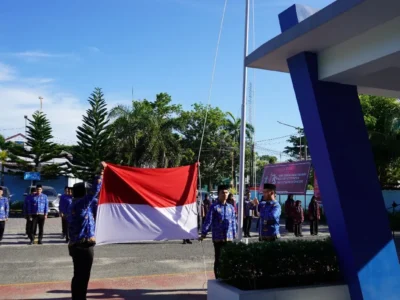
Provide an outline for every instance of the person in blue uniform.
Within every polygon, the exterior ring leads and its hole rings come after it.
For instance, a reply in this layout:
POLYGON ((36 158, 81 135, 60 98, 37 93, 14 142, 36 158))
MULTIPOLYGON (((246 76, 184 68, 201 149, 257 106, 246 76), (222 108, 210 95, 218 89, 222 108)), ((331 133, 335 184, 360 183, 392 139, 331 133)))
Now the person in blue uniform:
POLYGON ((73 198, 68 210, 68 228, 70 237, 69 246, 69 253, 73 260, 74 272, 71 285, 72 300, 77 300, 86 299, 87 290, 94 256, 94 247, 96 243, 95 238, 95 225, 93 207, 93 192, 92 187, 90 184, 82 182, 83 183, 78 183, 73 186, 73 198))
POLYGON ((279 224, 281 212, 281 207, 279 203, 275 200, 276 192, 276 187, 274 184, 264 183, 263 197, 266 202, 264 206, 260 210, 260 240, 265 241, 274 241, 280 238, 279 224))
POLYGON ((4 188, 0 187, 0 245, 3 238, 4 231, 5 229, 5 224, 7 220, 8 222, 9 212, 9 203, 8 198, 4 197, 3 196, 3 189, 4 188))
MULTIPOLYGON (((28 207, 29 205, 36 193, 36 187, 32 187, 29 194, 25 197, 23 207, 23 214, 26 220, 26 224, 25 231, 28 239, 30 237, 30 233, 32 225, 32 220, 29 216, 28 211, 28 207)), ((37 227, 35 227, 34 232, 35 236, 37 232, 37 227)))
POLYGON ((36 185, 36 194, 30 200, 28 207, 28 212, 29 218, 32 222, 30 230, 30 244, 33 244, 34 240, 34 235, 36 226, 38 226, 39 230, 38 244, 42 244, 45 220, 48 214, 48 196, 42 193, 42 185, 36 185))
POLYGON ((244 218, 243 227, 244 237, 251 237, 250 233, 252 222, 252 221, 256 207, 253 200, 252 202, 251 200, 250 191, 246 189, 246 195, 244 198, 244 218))
POLYGON ((61 219, 62 227, 62 238, 65 238, 67 243, 69 240, 68 222, 67 218, 68 208, 72 201, 72 188, 71 188, 67 186, 66 185, 64 193, 60 198, 59 207, 61 219))
POLYGON ((201 237, 199 239, 201 242, 205 237, 211 228, 212 236, 215 252, 214 270, 215 278, 218 278, 218 273, 221 251, 226 244, 233 241, 236 237, 236 225, 235 210, 233 206, 227 202, 229 191, 229 187, 225 185, 220 185, 218 188, 218 202, 211 205, 206 217, 206 219, 203 225, 201 237))
MULTIPOLYGON (((94 215, 94 219, 96 220, 97 214, 97 208, 100 195, 100 193, 103 181, 104 169, 100 172, 102 173, 98 176, 95 176, 93 183, 93 188, 94 186, 93 193, 93 206, 94 212, 93 210, 94 215)), ((105 168, 107 165, 106 163, 102 162, 103 167, 105 168)))

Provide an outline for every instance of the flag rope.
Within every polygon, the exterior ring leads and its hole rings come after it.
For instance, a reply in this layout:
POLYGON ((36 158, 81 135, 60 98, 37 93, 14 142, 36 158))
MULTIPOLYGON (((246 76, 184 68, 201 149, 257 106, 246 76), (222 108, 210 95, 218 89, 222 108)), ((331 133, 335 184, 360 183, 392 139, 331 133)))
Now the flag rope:
MULTIPOLYGON (((202 193, 201 191, 202 187, 201 183, 200 160, 201 152, 203 144, 208 115, 209 110, 210 106, 212 91, 215 75, 216 66, 221 38, 224 22, 226 11, 227 4, 228 0, 225 0, 222 15, 218 37, 216 49, 212 71, 210 84, 208 96, 208 100, 206 108, 201 139, 200 144, 197 161, 198 165, 199 192, 199 200, 202 199, 202 193)), ((204 269, 205 281, 203 285, 203 289, 205 289, 205 286, 208 280, 206 265, 205 257, 205 253, 203 243, 201 243, 203 251, 203 261, 204 269)), ((201 204, 200 202, 200 213, 199 211, 200 216, 199 218, 200 228, 202 227, 201 204)))

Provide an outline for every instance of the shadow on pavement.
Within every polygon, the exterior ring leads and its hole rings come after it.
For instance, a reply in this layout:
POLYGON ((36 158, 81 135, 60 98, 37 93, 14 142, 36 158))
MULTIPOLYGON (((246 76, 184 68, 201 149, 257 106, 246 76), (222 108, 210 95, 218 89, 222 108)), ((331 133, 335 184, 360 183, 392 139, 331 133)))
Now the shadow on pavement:
MULTIPOLYGON (((171 290, 161 290, 139 289, 135 290, 109 289, 88 289, 87 299, 144 299, 153 300, 157 299, 164 300, 206 300, 207 296, 204 290, 200 289, 193 289, 171 290)), ((55 290, 46 292, 49 294, 70 294, 70 290, 55 290)), ((71 299, 69 295, 68 297, 56 298, 53 299, 56 299, 64 300, 71 299)), ((38 298, 32 300, 43 300, 38 298)), ((26 298, 31 300, 33 298, 26 298)))

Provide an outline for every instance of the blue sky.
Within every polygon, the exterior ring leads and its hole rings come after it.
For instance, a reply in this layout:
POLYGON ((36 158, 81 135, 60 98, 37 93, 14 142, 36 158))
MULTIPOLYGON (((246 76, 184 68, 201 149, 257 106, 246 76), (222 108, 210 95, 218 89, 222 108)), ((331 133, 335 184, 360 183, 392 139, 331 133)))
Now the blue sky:
MULTIPOLYGON (((182 104, 187 110, 195 102, 207 103, 213 62, 224 0, 120 0, 106 1, 84 0, 56 1, 2 0, 0 5, 0 102, 3 108, 0 123, 0 133, 7 136, 23 131, 25 113, 30 114, 39 107, 38 95, 44 97, 44 109, 53 124, 55 139, 60 142, 71 143, 75 140, 75 130, 87 108, 87 98, 95 87, 102 87, 110 107, 120 103, 129 104, 133 85, 135 99, 153 99, 158 92, 170 93, 174 102, 182 104)), ((241 108, 244 19, 244 0, 229 0, 227 8, 217 64, 211 104, 239 116, 241 108)), ((255 73, 255 113, 256 141, 292 134, 293 129, 277 124, 277 120, 298 126, 302 125, 289 75, 258 70, 255 73)), ((255 42, 256 48, 280 32, 278 14, 295 2, 280 0, 255 0, 255 42)), ((285 145, 285 138, 261 144, 263 148, 282 150, 285 145)), ((328 5, 332 0, 305 0, 300 3, 319 8, 328 5)), ((253 50, 253 38, 251 29, 249 50, 253 50)), ((249 78, 253 78, 253 71, 249 69, 249 78)), ((259 152, 267 154, 260 147, 259 152)))

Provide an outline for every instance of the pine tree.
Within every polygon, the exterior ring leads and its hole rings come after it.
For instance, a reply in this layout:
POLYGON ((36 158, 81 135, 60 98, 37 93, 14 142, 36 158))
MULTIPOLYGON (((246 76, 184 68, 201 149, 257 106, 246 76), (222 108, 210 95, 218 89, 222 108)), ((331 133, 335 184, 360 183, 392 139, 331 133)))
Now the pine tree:
POLYGON ((78 148, 74 156, 74 161, 76 165, 73 169, 75 176, 81 179, 90 181, 97 172, 98 174, 101 161, 106 160, 109 143, 109 139, 108 124, 109 122, 106 102, 103 94, 101 88, 96 88, 88 100, 90 107, 83 118, 83 124, 77 128, 78 148))
POLYGON ((59 166, 50 163, 52 159, 59 157, 58 149, 55 144, 50 141, 53 138, 51 125, 45 114, 37 110, 32 116, 32 119, 28 119, 27 134, 25 146, 14 144, 8 146, 8 155, 9 159, 5 164, 6 167, 17 172, 41 172, 43 176, 58 176, 61 171, 59 166))

